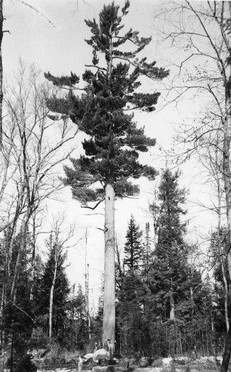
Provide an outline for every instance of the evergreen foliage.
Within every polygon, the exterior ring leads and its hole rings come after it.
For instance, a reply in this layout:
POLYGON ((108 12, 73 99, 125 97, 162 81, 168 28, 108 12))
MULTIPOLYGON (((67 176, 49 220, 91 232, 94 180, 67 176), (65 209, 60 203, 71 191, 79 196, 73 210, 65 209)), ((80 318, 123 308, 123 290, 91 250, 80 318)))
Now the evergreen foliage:
POLYGON ((95 342, 93 343, 99 346, 99 347, 102 346, 102 336, 103 320, 103 316, 104 300, 104 296, 103 283, 102 285, 102 289, 101 294, 98 301, 98 307, 96 315, 91 319, 92 321, 92 325, 91 329, 92 333, 92 340, 95 342))
POLYGON ((150 354, 150 339, 148 329, 148 324, 144 318, 144 302, 146 294, 142 280, 143 252, 142 232, 136 222, 133 216, 131 216, 128 226, 124 249, 123 269, 121 268, 119 277, 117 277, 118 286, 117 289, 117 296, 119 301, 117 307, 117 350, 120 354, 127 355, 139 355, 150 354))
POLYGON ((128 0, 121 9, 113 2, 109 5, 105 5, 99 15, 99 21, 93 20, 86 20, 86 25, 91 29, 91 38, 85 41, 92 47, 92 63, 87 68, 82 77, 85 84, 82 95, 74 95, 78 78, 72 74, 70 78, 65 77, 57 78, 49 73, 44 75, 56 85, 69 87, 69 92, 64 99, 51 97, 47 103, 50 110, 66 115, 68 114, 72 120, 88 137, 81 143, 86 154, 77 159, 71 159, 72 167, 65 166, 66 177, 63 184, 71 186, 73 197, 79 200, 84 204, 93 201, 105 199, 105 203, 111 201, 105 208, 105 266, 103 344, 109 338, 114 344, 115 324, 115 279, 114 254, 115 250, 114 215, 114 194, 121 197, 131 195, 138 191, 137 186, 133 186, 129 179, 145 176, 153 180, 157 173, 153 167, 141 164, 138 160, 140 152, 146 152, 150 147, 155 145, 155 140, 146 136, 143 128, 138 127, 134 120, 133 114, 127 112, 137 109, 152 112, 155 108, 160 92, 148 93, 141 92, 141 76, 161 80, 170 73, 164 69, 156 67, 156 61, 148 62, 146 57, 139 58, 139 53, 150 43, 151 38, 140 37, 138 32, 131 29, 123 33, 123 21, 128 12, 130 4, 128 0), (91 187, 97 185, 97 188, 91 187))
POLYGON ((131 271, 132 272, 139 269, 140 267, 141 260, 143 253, 143 245, 141 241, 142 233, 135 221, 133 216, 131 216, 128 226, 128 230, 126 236, 126 240, 124 250, 125 256, 124 261, 124 265, 126 269, 131 271))
POLYGON ((55 269, 55 265, 57 265, 57 271, 55 281, 53 303, 53 311, 52 324, 53 334, 54 338, 62 342, 64 329, 64 320, 66 315, 66 311, 69 291, 69 284, 66 275, 64 266, 66 257, 65 253, 62 252, 62 248, 58 241, 53 241, 53 236, 51 235, 48 243, 49 251, 49 256, 44 268, 44 272, 39 284, 39 289, 36 300, 37 310, 37 315, 40 319, 41 325, 43 326, 44 332, 48 334, 48 320, 50 301, 50 293, 52 285, 54 278, 55 269))
MULTIPOLYGON (((20 246, 21 238, 19 233, 13 240, 11 261, 7 263, 5 260, 5 273, 7 270, 7 281, 4 290, 4 294, 3 311, 2 315, 3 319, 4 339, 1 340, 4 345, 10 345, 11 349, 10 356, 10 366, 12 370, 17 369, 22 360, 25 356, 29 345, 33 329, 36 325, 36 321, 34 314, 33 301, 31 301, 31 281, 30 248, 31 248, 29 243, 26 250, 22 251, 20 246), (14 278, 15 268, 17 264, 19 276, 16 285, 16 289, 14 293, 14 297, 11 296, 11 288, 14 278)), ((7 251, 10 247, 7 247, 8 239, 8 235, 6 234, 2 244, 7 251)), ((28 235, 28 244, 30 240, 28 235)))
POLYGON ((171 304, 171 298, 175 304, 187 296, 185 287, 187 282, 188 274, 187 258, 188 252, 188 246, 184 243, 185 225, 181 220, 181 216, 186 213, 182 208, 185 198, 185 191, 180 189, 178 185, 179 173, 172 174, 168 168, 162 175, 159 191, 160 210, 159 221, 158 241, 154 253, 154 259, 150 268, 152 271, 152 282, 150 285, 153 293, 156 293, 159 299, 155 301, 160 308, 159 316, 166 320, 170 318, 171 304), (158 305, 158 303, 163 305, 158 305))
POLYGON ((86 300, 84 295, 82 289, 81 285, 78 286, 77 294, 72 295, 69 300, 67 305, 67 309, 66 316, 64 320, 65 328, 63 336, 64 345, 67 349, 72 350, 83 350, 86 348, 89 341, 88 328, 88 322, 86 310, 86 300))
MULTIPOLYGON (((213 352, 215 347, 218 351, 222 342, 225 329, 224 318, 224 285, 219 252, 226 252, 226 230, 211 234, 211 253, 213 251, 214 287, 208 278, 202 279, 200 272, 188 260, 191 248, 185 242, 186 225, 182 220, 185 214, 183 201, 186 197, 178 185, 179 173, 163 172, 158 199, 154 205, 155 213, 159 212, 158 219, 159 229, 156 249, 151 251, 150 234, 146 227, 146 242, 150 256, 148 260, 142 259, 145 245, 142 239, 142 231, 132 216, 129 222, 125 243, 123 261, 118 254, 117 277, 116 328, 116 351, 119 356, 165 356, 193 351, 206 354, 213 352), (170 319, 171 305, 171 294, 174 301, 175 319, 170 319), (171 227, 170 221, 175 228, 169 230, 168 240, 166 239, 167 227, 171 227), (171 211, 171 219, 167 218, 171 211)), ((65 257, 57 240, 52 238, 48 241, 49 257, 44 264, 38 256, 31 265, 32 243, 28 233, 26 249, 21 252, 15 303, 10 299, 10 290, 19 250, 20 234, 15 238, 9 270, 7 290, 4 312, 4 332, 6 347, 12 347, 12 357, 8 365, 19 370, 27 359, 27 349, 49 347, 48 330, 49 304, 49 293, 54 270, 55 260, 58 256, 58 269, 56 285, 54 293, 54 307, 53 340, 61 346, 69 350, 93 350, 95 342, 99 343, 102 334, 103 300, 101 296, 98 312, 91 322, 91 340, 89 345, 85 298, 80 285, 76 294, 70 295, 64 268, 65 257)), ((1 242, 2 258, 7 249, 8 235, 1 242)), ((4 260, 0 269, 5 270, 4 260)))
POLYGON ((203 336, 208 334, 208 309, 211 310, 211 298, 208 293, 203 284, 200 272, 188 262, 190 251, 190 247, 185 242, 186 223, 181 221, 186 212, 183 207, 185 202, 185 190, 179 188, 179 172, 172 173, 168 168, 162 174, 159 188, 158 203, 151 206, 152 211, 159 214, 155 220, 158 226, 157 233, 157 241, 155 249, 153 253, 153 259, 149 268, 149 279, 148 284, 151 294, 147 299, 146 306, 147 314, 153 319, 155 326, 159 328, 160 335, 163 340, 163 346, 158 348, 162 352, 167 347, 168 353, 172 354, 182 352, 182 350, 192 349, 194 344, 203 343, 203 336), (167 339, 163 338, 167 330, 167 339))
POLYGON ((133 218, 130 221, 124 251, 124 264, 127 259, 128 265, 132 262, 134 244, 131 237, 136 236, 136 252, 138 252, 136 264, 136 270, 126 269, 117 271, 117 296, 118 300, 117 309, 117 341, 120 353, 124 355, 152 355, 165 357, 169 355, 181 354, 190 350, 201 350, 206 347, 206 352, 211 351, 214 344, 214 336, 211 331, 214 315, 211 289, 208 284, 203 283, 201 274, 189 261, 191 247, 185 243, 186 223, 181 220, 185 215, 184 205, 185 199, 185 190, 179 188, 179 172, 172 173, 168 168, 162 175, 157 199, 150 209, 155 212, 155 229, 158 234, 155 248, 151 250, 150 246, 149 227, 146 225, 146 241, 147 249, 144 260, 143 253, 145 246, 141 239, 141 233, 133 218))
POLYGON ((130 195, 136 191, 127 180, 130 176, 136 178, 142 175, 154 178, 156 173, 153 168, 143 165, 138 162, 139 151, 148 151, 149 146, 155 145, 155 140, 145 136, 143 128, 138 128, 133 119, 133 115, 125 113, 127 110, 137 108, 149 111, 154 110, 160 93, 154 93, 150 94, 135 92, 141 85, 140 76, 144 75, 156 79, 162 79, 168 75, 168 71, 156 67, 156 62, 147 63, 146 58, 138 58, 137 55, 152 39, 139 37, 139 33, 131 29, 122 35, 123 26, 122 22, 129 9, 129 1, 121 10, 113 3, 104 7, 99 16, 99 22, 86 20, 86 25, 91 29, 92 37, 86 42, 92 47, 93 55, 92 63, 83 75, 83 80, 86 84, 83 95, 77 97, 74 93, 75 84, 79 79, 73 79, 73 73, 69 81, 66 77, 56 78, 49 73, 45 75, 48 79, 61 86, 67 86, 71 80, 73 85, 65 99, 60 100, 52 96, 48 101, 49 108, 53 111, 69 114, 73 122, 85 133, 89 136, 82 144, 86 154, 78 159, 71 159, 73 168, 65 167, 66 176, 65 183, 72 186, 73 197, 85 202, 91 201, 101 197, 103 191, 90 189, 88 187, 99 180, 103 187, 108 183, 114 184, 115 192, 120 196, 130 195), (125 51, 126 45, 129 50, 125 51))
MULTIPOLYGON (((216 338, 225 331, 224 315, 226 283, 230 286, 227 261, 228 246, 226 229, 216 232, 211 237, 211 249, 213 256, 214 287, 207 278, 203 280, 200 271, 188 262, 191 247, 185 242, 186 223, 182 221, 184 217, 185 190, 179 188, 179 172, 172 173, 168 168, 162 175, 157 202, 150 207, 155 217, 155 231, 157 235, 155 249, 151 252, 149 230, 146 226, 146 243, 142 242, 142 232, 132 216, 129 222, 124 249, 124 259, 122 265, 118 259, 117 272, 116 342, 118 354, 129 356, 164 356, 198 351, 209 354, 217 344, 216 338)), ((155 61, 148 62, 142 54, 152 38, 139 36, 138 32, 131 29, 126 30, 123 23, 129 10, 129 0, 121 8, 113 3, 104 6, 97 20, 85 20, 92 34, 86 42, 92 49, 92 59, 82 77, 83 89, 79 77, 75 73, 57 78, 50 73, 44 74, 56 87, 68 89, 68 94, 60 98, 53 96, 47 100, 48 108, 65 118, 69 117, 86 136, 83 142, 84 155, 77 159, 71 159, 72 166, 65 168, 66 176, 63 183, 71 186, 73 197, 85 204, 105 198, 107 184, 111 185, 117 197, 123 197, 138 193, 138 187, 130 181, 144 175, 154 180, 156 170, 139 162, 139 153, 148 151, 150 147, 155 145, 155 140, 146 136, 143 127, 138 126, 132 113, 135 109, 151 112, 155 109, 160 92, 144 93, 142 83, 148 78, 161 80, 168 75, 168 71, 157 67, 155 61)), ((39 257, 35 258, 29 232, 22 250, 20 233, 12 239, 14 233, 8 226, 0 247, 1 338, 2 344, 11 349, 10 370, 21 371, 31 368, 29 357, 26 353, 31 347, 46 347, 48 342, 48 326, 51 288, 54 282, 53 312, 52 317, 53 341, 70 350, 87 350, 89 338, 85 296, 80 285, 77 294, 69 295, 70 290, 65 271, 65 255, 58 240, 49 239, 49 258, 44 265, 39 257), (13 297, 11 291, 17 266, 17 279, 13 297)), ((104 299, 100 298, 98 313, 93 320, 91 329, 92 341, 98 341, 102 333, 104 299)), ((50 115, 55 121, 56 115, 50 115)))
POLYGON ((145 291, 140 274, 129 271, 124 276, 121 289, 118 295, 119 302, 117 306, 117 323, 119 339, 116 340, 120 346, 120 353, 124 356, 129 356, 150 355, 150 336, 148 328, 149 325, 144 316, 144 303, 146 294, 145 291))
POLYGON ((182 216, 186 214, 186 212, 182 207, 185 202, 185 189, 179 189, 178 182, 180 176, 179 172, 172 173, 168 168, 163 172, 159 190, 159 196, 158 198, 161 204, 160 210, 159 225, 158 243, 156 249, 156 254, 161 256, 164 254, 169 255, 169 249, 162 249, 163 246, 170 247, 174 250, 173 245, 174 245, 179 249, 185 249, 184 239, 184 235, 186 230, 186 225, 181 220, 182 216), (158 252, 160 249, 160 253, 158 252))

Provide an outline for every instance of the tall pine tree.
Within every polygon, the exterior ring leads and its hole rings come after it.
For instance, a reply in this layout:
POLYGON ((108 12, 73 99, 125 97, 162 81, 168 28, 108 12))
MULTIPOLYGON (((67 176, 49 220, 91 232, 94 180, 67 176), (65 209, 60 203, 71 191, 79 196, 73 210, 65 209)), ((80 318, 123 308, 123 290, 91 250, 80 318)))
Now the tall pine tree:
POLYGON ((155 145, 155 140, 145 136, 143 128, 138 128, 133 119, 133 115, 128 114, 129 110, 139 109, 149 112, 154 110, 160 93, 156 92, 147 94, 136 91, 141 85, 140 76, 145 76, 152 79, 162 79, 168 75, 168 71, 162 68, 157 68, 155 61, 148 63, 146 57, 139 58, 138 54, 150 43, 151 38, 139 37, 139 32, 130 29, 126 32, 122 32, 124 26, 121 21, 128 13, 130 2, 126 1, 123 7, 116 6, 114 2, 109 5, 104 6, 99 15, 99 21, 85 20, 86 24, 91 30, 92 36, 87 42, 92 48, 93 54, 92 63, 82 76, 86 84, 82 96, 75 96, 73 87, 79 82, 79 77, 72 73, 71 76, 55 77, 48 73, 44 75, 57 86, 69 88, 69 94, 63 99, 52 98, 48 101, 48 105, 51 110, 69 116, 88 137, 82 144, 86 154, 78 159, 72 159, 73 168, 65 167, 66 176, 65 185, 71 185, 73 197, 84 202, 105 200, 105 262, 104 275, 105 279, 104 290, 103 343, 109 338, 114 344, 115 326, 115 249, 114 204, 115 194, 122 197, 138 191, 128 180, 129 177, 137 178, 142 175, 153 179, 156 174, 155 170, 138 162, 139 151, 146 152, 150 146, 155 145), (96 183, 101 186, 94 190, 91 186, 96 183))

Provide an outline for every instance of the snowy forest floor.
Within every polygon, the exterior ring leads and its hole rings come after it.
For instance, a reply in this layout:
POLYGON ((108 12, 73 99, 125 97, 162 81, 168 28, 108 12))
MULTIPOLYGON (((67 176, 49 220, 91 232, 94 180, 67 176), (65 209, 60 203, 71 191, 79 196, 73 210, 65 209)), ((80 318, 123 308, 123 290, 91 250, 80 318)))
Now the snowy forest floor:
MULTIPOLYGON (((194 360, 186 357, 179 357, 174 359, 170 358, 163 358, 157 359, 153 361, 151 366, 143 367, 137 366, 133 366, 126 369, 120 365, 110 366, 95 366, 91 368, 84 366, 82 372, 219 372, 221 364, 222 358, 221 356, 217 357, 209 356, 211 357, 202 357, 194 360)), ((37 370, 37 372, 78 372, 78 367, 76 362, 76 366, 72 365, 67 366, 59 367, 48 368, 44 366, 40 366, 37 370)), ((3 372, 9 372, 10 369, 4 368, 3 372)), ((231 365, 228 370, 231 372, 231 365)))
MULTIPOLYGON (((220 368, 222 357, 202 357, 193 361, 188 358, 178 358, 174 361, 170 358, 159 359, 154 361, 151 366, 145 367, 143 368, 139 367, 129 368, 129 372, 133 371, 136 372, 216 372, 220 371, 220 368)), ((118 372, 118 371, 125 372, 125 370, 118 366, 112 366, 114 367, 111 371, 107 366, 103 367, 97 366, 90 369, 84 369, 83 372, 109 372, 113 371, 118 372)), ((58 368, 54 369, 41 369, 36 372, 77 372, 79 368, 58 368)), ((228 370, 231 371, 231 365, 228 370)))

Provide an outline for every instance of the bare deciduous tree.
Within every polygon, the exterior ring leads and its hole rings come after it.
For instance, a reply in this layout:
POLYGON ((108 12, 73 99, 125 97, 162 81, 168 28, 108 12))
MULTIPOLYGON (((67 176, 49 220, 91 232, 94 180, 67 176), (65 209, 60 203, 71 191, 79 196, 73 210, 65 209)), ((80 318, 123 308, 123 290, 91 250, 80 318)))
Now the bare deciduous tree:
MULTIPOLYGON (((5 249, 5 282, 2 287, 1 294, 1 316, 3 312, 4 305, 7 300, 6 283, 10 273, 10 266, 14 239, 17 233, 20 237, 19 248, 16 259, 10 293, 10 298, 13 303, 16 303, 18 271, 22 253, 27 246, 28 232, 32 231, 35 237, 35 220, 46 205, 48 199, 55 196, 63 187, 63 183, 59 177, 62 171, 62 165, 76 147, 74 141, 77 131, 64 117, 55 124, 49 117, 49 112, 46 105, 47 96, 52 94, 51 89, 43 80, 41 73, 34 67, 26 67, 21 61, 19 70, 4 96, 6 114, 3 133, 3 145, 1 161, 2 165, 2 171, 0 177, 0 206, 1 210, 0 223, 0 230, 6 232, 7 238, 5 249)), ((32 268, 35 255, 35 245, 31 257, 32 268)))
MULTIPOLYGON (((211 151, 209 161, 211 166, 211 155, 216 168, 216 172, 222 180, 225 198, 226 219, 229 242, 228 260, 229 274, 231 279, 231 174, 230 161, 231 139, 231 28, 230 20, 231 16, 231 4, 227 1, 218 2, 218 1, 197 2, 185 0, 166 2, 165 7, 159 16, 164 27, 166 40, 179 51, 178 62, 172 61, 177 70, 174 80, 175 89, 172 101, 176 101, 186 93, 194 92, 193 98, 197 97, 198 111, 202 111, 204 104, 204 114, 202 119, 198 120, 199 126, 194 123, 184 134, 184 139, 190 146, 187 150, 187 156, 196 150, 203 154, 211 148, 218 149, 221 160, 221 164, 217 163, 215 158, 216 150, 211 151), (207 106, 209 99, 212 104, 207 106)), ((230 356, 231 332, 230 328, 229 329, 221 371, 227 371, 230 356)), ((177 53, 173 56, 176 58, 177 53)))
MULTIPOLYGON (((20 224, 21 249, 23 250, 26 244, 26 239, 28 226, 32 216, 43 203, 48 198, 62 187, 62 183, 58 176, 58 172, 60 172, 60 164, 66 159, 68 159, 74 147, 65 147, 74 137, 76 133, 65 119, 54 125, 54 122, 47 117, 49 113, 46 105, 46 101, 48 94, 48 88, 46 84, 42 82, 37 71, 32 66, 29 70, 21 63, 19 74, 17 76, 17 83, 10 91, 8 99, 6 96, 6 103, 10 122, 15 131, 12 145, 13 149, 13 160, 12 162, 17 169, 12 180, 17 193, 17 212, 14 217, 17 215, 17 220, 20 224)), ((11 294, 14 298, 15 284, 17 277, 17 267, 16 265, 15 278, 12 283, 11 294)), ((21 259, 19 253, 17 262, 21 259)))

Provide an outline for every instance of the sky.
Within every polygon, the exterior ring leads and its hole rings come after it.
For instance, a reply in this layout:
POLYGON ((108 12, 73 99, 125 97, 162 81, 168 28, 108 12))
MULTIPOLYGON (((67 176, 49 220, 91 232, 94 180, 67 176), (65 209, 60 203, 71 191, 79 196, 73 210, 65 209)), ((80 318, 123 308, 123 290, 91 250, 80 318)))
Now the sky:
MULTIPOLYGON (((90 36, 89 30, 83 19, 97 19, 98 15, 104 4, 111 3, 105 0, 8 0, 4 2, 4 14, 6 19, 4 27, 8 32, 4 34, 3 53, 4 77, 9 81, 17 69, 19 57, 28 64, 36 64, 41 71, 50 72, 54 75, 68 75, 70 70, 80 76, 85 68, 85 64, 91 61, 91 49, 84 40, 90 36)), ((103 213, 103 204, 93 215, 90 211, 82 209, 78 203, 71 198, 71 191, 66 189, 60 197, 60 201, 49 201, 46 218, 51 219, 57 211, 64 211, 68 223, 76 222, 76 233, 68 252, 68 273, 71 283, 84 283, 85 262, 89 263, 90 273, 90 289, 92 297, 100 291, 103 268, 103 254, 104 248, 102 227, 104 222, 103 213)), ((157 145, 143 160, 161 170, 170 164, 165 152, 172 147, 176 124, 185 119, 197 109, 195 102, 185 100, 178 109, 168 107, 150 114, 138 113, 135 117, 139 125, 145 126, 147 135, 157 139, 157 145)), ((152 36, 152 41, 145 51, 150 60, 156 59, 159 67, 163 64, 167 66, 168 51, 162 48, 157 33, 154 22, 156 12, 160 5, 161 1, 145 0, 132 0, 129 14, 126 18, 126 25, 140 31, 142 36, 152 36)), ((129 218, 132 213, 143 229, 146 222, 151 222, 151 217, 148 211, 148 205, 153 199, 153 190, 157 189, 158 181, 151 183, 142 178, 140 186, 141 192, 139 199, 120 200, 116 201, 116 232, 119 248, 122 248, 129 218)), ((190 189, 189 200, 191 201, 189 217, 190 221, 189 228, 190 236, 196 238, 196 236, 203 233, 202 223, 203 215, 199 209, 195 207, 195 200, 207 197, 207 190, 203 184, 203 178, 198 165, 193 163, 182 167, 182 172, 181 182, 183 187, 190 189)), ((148 93, 157 90, 164 91, 165 87, 161 84, 145 81, 145 88, 148 93)), ((124 5, 124 1, 116 1, 116 4, 124 5)), ((177 165, 171 162, 171 167, 176 169, 177 165)), ((210 221, 207 222, 206 229, 210 226, 210 221)))

